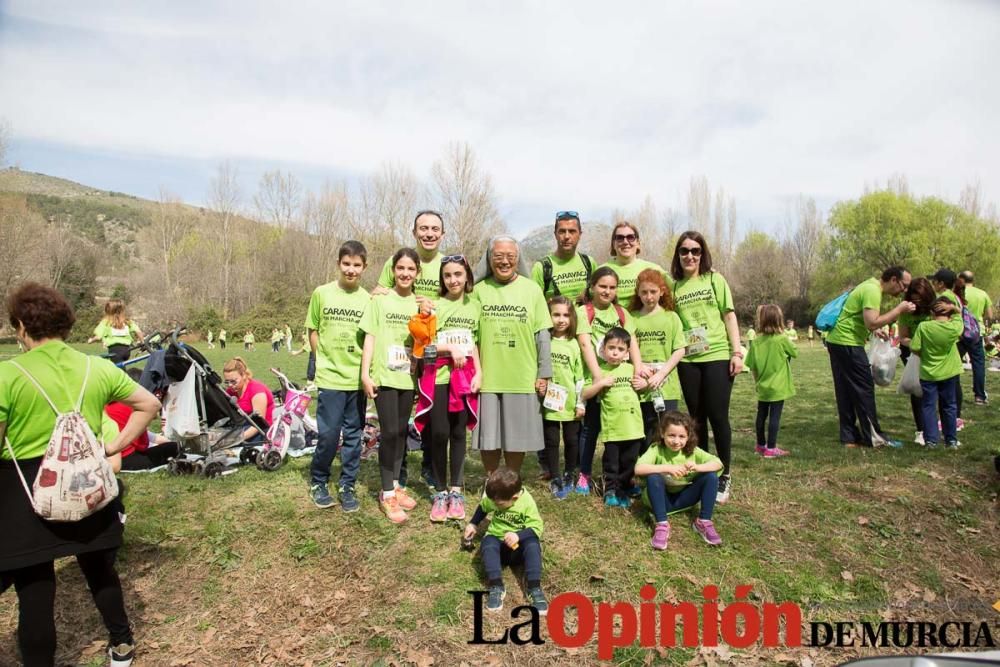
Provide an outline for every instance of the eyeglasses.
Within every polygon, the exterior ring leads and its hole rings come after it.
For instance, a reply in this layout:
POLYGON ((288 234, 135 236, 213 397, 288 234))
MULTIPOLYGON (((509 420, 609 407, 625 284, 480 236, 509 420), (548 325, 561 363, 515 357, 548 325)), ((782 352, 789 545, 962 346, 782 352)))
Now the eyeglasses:
POLYGON ((700 257, 702 253, 702 247, 680 247, 678 252, 682 256, 686 256, 690 254, 695 257, 700 257))
POLYGON ((493 259, 501 261, 507 261, 512 263, 516 262, 517 258, 517 253, 493 253, 492 256, 493 259))
POLYGON ((556 220, 573 219, 579 220, 579 215, 577 211, 567 210, 562 211, 558 211, 556 214, 556 220))
POLYGON ((615 234, 613 238, 615 242, 622 243, 635 243, 638 239, 637 235, 633 233, 628 234, 615 234))
POLYGON ((237 385, 239 381, 237 380, 223 380, 223 385, 228 387, 237 385))
POLYGON ((457 254, 459 255, 452 255, 446 256, 442 258, 441 263, 444 264, 451 262, 465 263, 466 259, 463 255, 457 254))

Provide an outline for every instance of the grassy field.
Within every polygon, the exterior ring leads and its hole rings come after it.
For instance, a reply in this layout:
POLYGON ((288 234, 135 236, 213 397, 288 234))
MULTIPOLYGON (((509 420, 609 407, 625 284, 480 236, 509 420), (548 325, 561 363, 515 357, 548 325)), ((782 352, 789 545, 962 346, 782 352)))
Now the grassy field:
MULTIPOLYGON (((997 638, 1000 533, 997 506, 998 479, 991 461, 1000 422, 996 408, 971 405, 971 374, 965 374, 967 424, 959 451, 929 450, 911 444, 913 429, 907 399, 890 390, 877 391, 882 426, 908 443, 902 450, 846 450, 839 445, 828 359, 822 347, 804 344, 794 371, 799 395, 786 403, 780 445, 794 454, 782 460, 762 460, 753 454, 755 401, 751 379, 746 374, 736 381, 732 411, 734 432, 733 499, 714 518, 725 545, 710 549, 689 528, 686 516, 676 516, 669 552, 649 549, 650 525, 643 512, 604 509, 596 496, 554 501, 537 478, 535 461, 528 462, 525 476, 545 518, 544 587, 551 596, 576 590, 596 601, 639 601, 638 589, 647 582, 656 586, 659 601, 702 601, 702 586, 717 584, 722 601, 732 601, 736 585, 753 585, 752 602, 790 600, 800 604, 806 621, 923 620, 989 621, 997 638)), ((459 527, 430 525, 426 496, 401 528, 388 523, 376 509, 377 467, 366 461, 361 472, 362 511, 352 514, 313 508, 308 495, 308 461, 298 459, 269 474, 248 468, 221 479, 143 475, 128 476, 128 524, 120 569, 139 644, 139 665, 325 665, 596 664, 596 645, 565 651, 550 641, 540 646, 471 646, 473 610, 468 590, 484 587, 477 558, 459 550, 459 527)), ((615 652, 617 664, 832 665, 872 651, 853 649, 644 649, 635 646, 615 652)), ((76 566, 60 562, 57 613, 60 664, 101 665, 105 632, 76 566)), ((266 367, 278 363, 298 379, 304 375, 305 358, 260 349, 246 356, 256 376, 274 385, 266 367)), ((0 663, 12 663, 15 650, 16 598, 11 591, 0 599, 0 663)), ((508 611, 524 599, 514 575, 506 572, 508 595, 504 613, 486 618, 486 637, 495 637, 512 624, 508 611)), ((482 469, 475 455, 466 463, 469 497, 482 487, 482 469)), ((220 368, 224 353, 198 346, 220 368)), ((987 373, 990 390, 1000 397, 997 374, 987 373)), ((410 470, 419 470, 417 455, 412 454, 410 470)), ((0 359, 16 351, 0 347, 0 359)))

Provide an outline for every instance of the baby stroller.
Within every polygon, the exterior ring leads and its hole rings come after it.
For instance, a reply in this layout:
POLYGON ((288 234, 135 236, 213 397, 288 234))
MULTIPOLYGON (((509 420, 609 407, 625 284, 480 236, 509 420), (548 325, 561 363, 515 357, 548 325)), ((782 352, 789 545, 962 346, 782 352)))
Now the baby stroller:
POLYGON ((258 415, 245 413, 221 387, 221 379, 208 362, 196 349, 178 340, 183 330, 179 327, 170 336, 170 345, 151 370, 152 359, 147 364, 141 383, 149 388, 145 374, 162 372, 161 382, 167 382, 166 394, 163 400, 165 417, 164 432, 181 446, 182 454, 169 462, 168 469, 171 474, 191 473, 214 477, 224 474, 245 458, 243 452, 253 448, 253 444, 244 442, 242 434, 248 426, 255 429, 264 443, 268 442, 266 421, 258 415))
POLYGON ((264 470, 277 470, 286 455, 301 456, 314 451, 317 434, 316 420, 308 414, 308 407, 312 399, 310 392, 301 389, 277 368, 269 369, 278 379, 281 386, 279 390, 274 391, 276 407, 274 416, 265 444, 255 456, 255 461, 258 467, 264 470))

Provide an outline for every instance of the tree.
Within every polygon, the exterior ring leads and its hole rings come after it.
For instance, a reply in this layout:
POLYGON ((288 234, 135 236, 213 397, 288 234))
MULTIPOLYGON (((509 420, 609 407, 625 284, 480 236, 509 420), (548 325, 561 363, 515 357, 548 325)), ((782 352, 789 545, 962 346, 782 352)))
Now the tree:
POLYGON ((474 152, 468 144, 452 143, 446 150, 444 156, 433 164, 431 170, 433 194, 445 221, 445 237, 443 246, 454 252, 464 255, 474 262, 484 251, 487 241, 493 236, 507 231, 506 225, 500 216, 491 177, 480 168, 474 152))
POLYGON ((782 304, 789 294, 787 269, 784 264, 782 250, 777 241, 765 233, 753 231, 747 234, 735 251, 730 273, 737 315, 745 321, 752 320, 757 306, 766 303, 782 304))
POLYGON ((784 250, 792 276, 792 282, 796 296, 801 299, 806 299, 809 293, 812 279, 820 259, 820 252, 824 236, 823 223, 813 199, 800 196, 797 205, 797 219, 793 229, 784 244, 784 250))
POLYGON ((262 175, 257 192, 254 196, 253 201, 258 220, 275 226, 283 230, 290 228, 298 216, 302 201, 302 187, 296 178, 289 172, 283 173, 279 170, 266 172, 262 175))
POLYGON ((413 216, 417 209, 416 204, 421 188, 412 172, 403 165, 384 163, 377 172, 361 183, 359 197, 351 211, 354 228, 357 232, 357 239, 365 242, 368 247, 370 257, 386 257, 402 245, 413 246, 411 233, 413 216))
POLYGON ((168 293, 173 294, 175 287, 173 268, 176 261, 175 250, 183 240, 193 225, 192 216, 185 210, 180 198, 161 187, 157 204, 150 224, 144 231, 143 236, 148 239, 149 247, 154 248, 163 269, 163 281, 168 293))
POLYGON ((219 165, 216 176, 211 180, 207 200, 215 226, 215 234, 221 249, 222 271, 222 311, 224 319, 229 317, 232 303, 232 280, 237 244, 236 232, 237 218, 241 204, 242 196, 237 177, 237 170, 228 161, 219 165))
POLYGON ((28 208, 26 198, 21 195, 0 195, 0 296, 4 296, 15 286, 28 280, 38 280, 43 279, 39 272, 40 258, 47 234, 44 220, 39 215, 28 208))

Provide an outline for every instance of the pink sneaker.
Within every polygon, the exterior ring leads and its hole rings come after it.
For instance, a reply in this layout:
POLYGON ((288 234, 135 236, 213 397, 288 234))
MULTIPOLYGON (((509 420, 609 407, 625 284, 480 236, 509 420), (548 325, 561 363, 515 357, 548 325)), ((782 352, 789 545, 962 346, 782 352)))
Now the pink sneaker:
POLYGON ((656 550, 664 550, 667 548, 670 534, 670 525, 667 521, 666 523, 657 523, 655 526, 653 535, 651 541, 652 548, 656 550))
POLYGON ((430 512, 430 521, 437 523, 442 523, 446 521, 448 517, 448 494, 445 492, 440 492, 434 495, 430 512))
POLYGON ((759 445, 759 444, 755 446, 755 453, 762 456, 766 454, 765 453, 766 447, 763 445, 759 445))
POLYGON ((715 528, 712 520, 706 520, 696 519, 692 525, 693 529, 710 545, 715 546, 721 545, 722 541, 715 528))
POLYGON ((791 453, 785 450, 775 447, 773 448, 765 448, 765 451, 763 453, 764 458, 775 458, 787 455, 791 453))
POLYGON ((455 492, 451 492, 448 497, 448 502, 447 519, 461 520, 466 520, 466 512, 464 502, 464 497, 461 493, 455 492))

